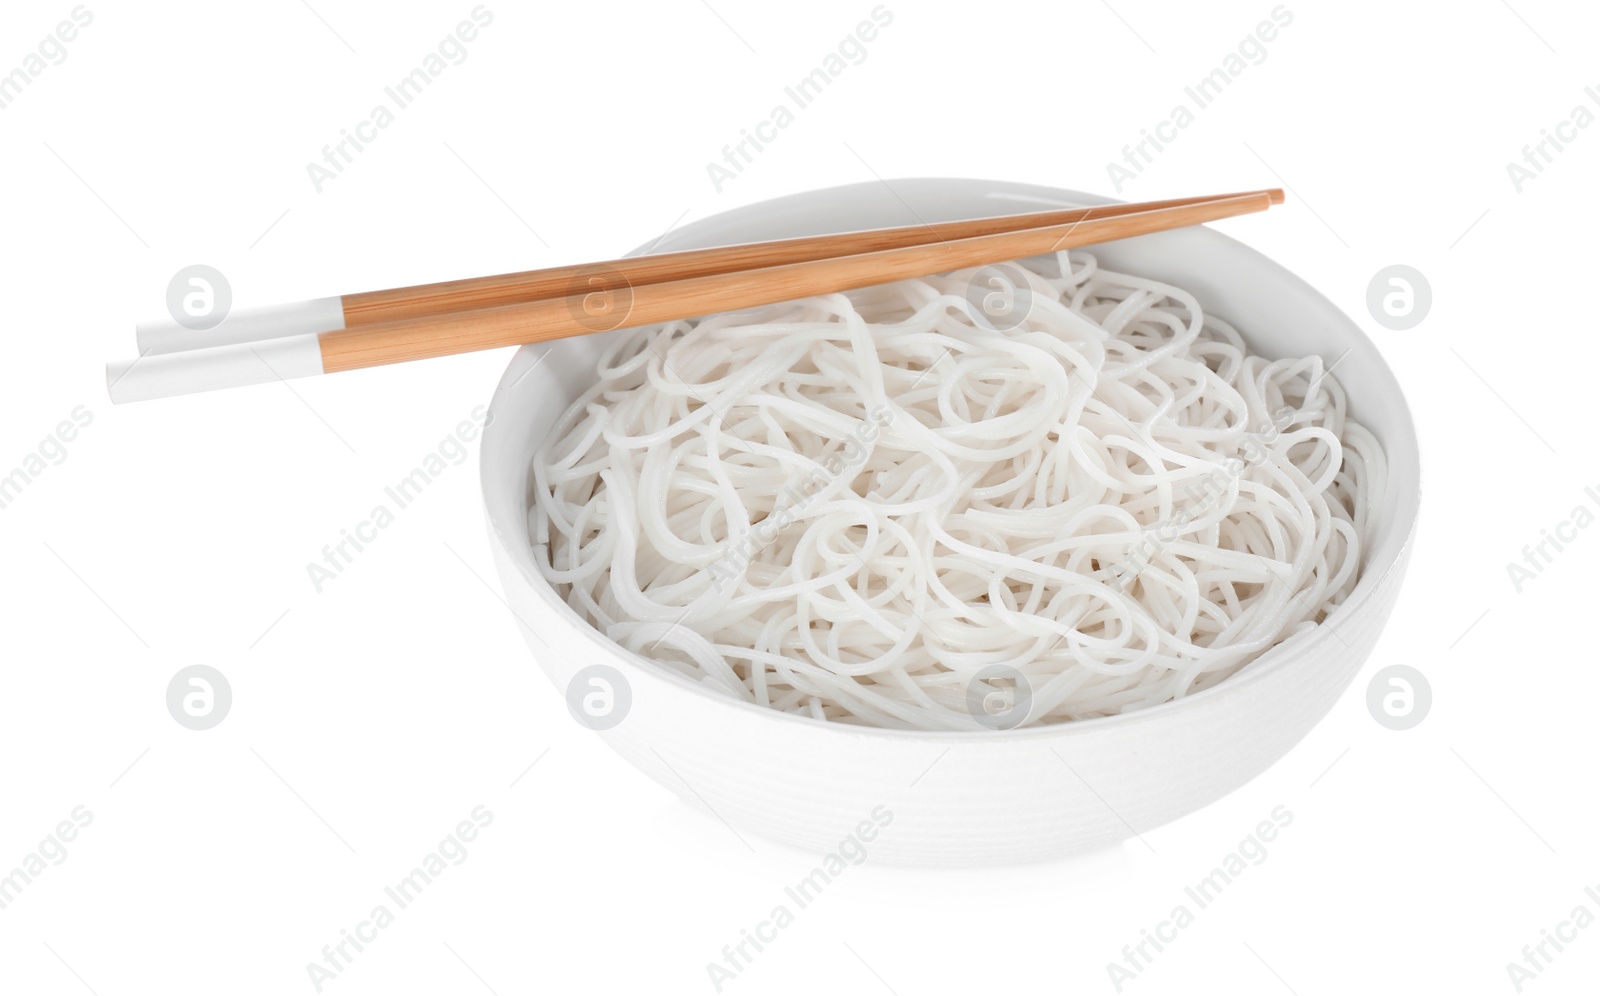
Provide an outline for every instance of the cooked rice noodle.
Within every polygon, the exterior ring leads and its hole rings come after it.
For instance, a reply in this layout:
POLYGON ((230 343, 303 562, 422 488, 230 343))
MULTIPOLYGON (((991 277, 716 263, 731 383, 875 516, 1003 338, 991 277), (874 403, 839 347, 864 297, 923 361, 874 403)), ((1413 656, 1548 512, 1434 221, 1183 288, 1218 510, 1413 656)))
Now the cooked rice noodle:
POLYGON ((1048 256, 614 334, 591 385, 558 421, 534 457, 530 533, 545 577, 581 617, 624 648, 735 697, 817 719, 895 728, 982 730, 1119 714, 1172 700, 1221 682, 1273 646, 1320 623, 1353 589, 1386 481, 1383 453, 1370 433, 1347 416, 1345 394, 1319 357, 1266 360, 1179 287, 1103 270, 1089 253, 1048 256))

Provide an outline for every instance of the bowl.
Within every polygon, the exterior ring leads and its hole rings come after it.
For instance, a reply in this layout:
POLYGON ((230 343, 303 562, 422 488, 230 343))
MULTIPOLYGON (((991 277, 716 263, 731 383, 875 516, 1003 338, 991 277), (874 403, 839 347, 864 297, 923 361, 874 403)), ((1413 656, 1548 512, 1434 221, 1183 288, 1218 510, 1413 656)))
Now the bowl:
MULTIPOLYGON (((1351 594, 1323 623, 1284 641, 1220 684, 1178 701, 1123 715, 1015 730, 941 733, 861 728, 777 712, 698 685, 608 641, 564 603, 538 571, 527 527, 531 456, 557 417, 592 377, 606 334, 524 347, 515 354, 492 399, 493 417, 482 438, 481 469, 491 545, 505 596, 536 660, 571 705, 592 692, 604 740, 651 778, 734 828, 818 852, 832 851, 858 831, 874 861, 927 866, 1034 862, 1108 846, 1185 816, 1239 788, 1281 758, 1327 714, 1368 657, 1394 605, 1411 548, 1420 495, 1417 436, 1399 384, 1371 341, 1324 296, 1272 260, 1213 230, 1192 228, 1099 245, 1094 250, 1106 267, 1175 283, 1195 294, 1203 308, 1235 324, 1256 351, 1270 357, 1317 353, 1338 366, 1354 414, 1385 446, 1391 474, 1362 576, 1351 594), (579 672, 598 665, 612 687, 595 684, 579 672)), ((740 207, 684 226, 652 245, 659 251, 1105 203, 1108 199, 1073 191, 997 181, 916 179, 841 186, 740 207)))

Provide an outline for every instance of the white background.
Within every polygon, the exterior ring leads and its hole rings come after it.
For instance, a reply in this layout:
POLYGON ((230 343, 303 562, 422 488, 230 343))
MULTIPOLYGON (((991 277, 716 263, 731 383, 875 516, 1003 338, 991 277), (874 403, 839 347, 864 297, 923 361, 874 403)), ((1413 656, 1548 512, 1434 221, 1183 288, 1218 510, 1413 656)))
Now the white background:
MULTIPOLYGON (((1219 226, 1287 264, 1363 323, 1405 383, 1425 452, 1423 522, 1404 594, 1377 652, 1333 713, 1279 765, 1223 801, 1114 850, 1052 865, 958 872, 852 867, 724 992, 1115 992, 1106 970, 1278 805, 1294 823, 1124 991, 1138 993, 1516 992, 1505 968, 1600 886, 1593 766, 1597 677, 1593 632, 1600 528, 1589 528, 1518 594, 1505 569, 1600 486, 1595 440, 1594 232, 1600 127, 1588 127, 1519 193, 1505 168, 1600 87, 1595 13, 1550 0, 1288 4, 1294 23, 1135 180, 1116 190, 1106 170, 1270 13, 1271 0, 886 3, 895 18, 831 87, 720 193, 706 170, 870 13, 873 0, 678 0, 618 5, 488 3, 494 23, 336 180, 317 193, 305 170, 470 13, 473 0, 91 3, 94 21, 0 116, 6 362, 0 368, 0 477, 12 471, 80 404, 94 420, 0 515, 4 621, 0 639, 0 875, 21 861, 80 804, 94 820, 0 915, 0 992, 312 993, 306 970, 478 804, 495 816, 468 851, 324 992, 715 992, 705 970, 819 858, 753 838, 750 847, 628 766, 576 722, 532 661, 493 589, 473 457, 450 469, 320 595, 305 571, 488 396, 509 353, 485 354, 112 409, 101 364, 133 355, 132 321, 161 314, 168 278, 200 261, 231 278, 236 307, 619 255, 681 221, 819 185, 926 175, 1020 179, 1143 200, 1282 184, 1286 207, 1219 226), (1433 683, 1433 712, 1407 733, 1380 728, 1364 706, 1370 675, 1395 662, 1419 667, 1433 683), (196 662, 220 668, 233 685, 232 713, 205 733, 180 728, 163 701, 172 674, 196 662), (1435 305, 1417 329, 1389 332, 1366 313, 1368 279, 1397 261, 1428 276, 1435 305)), ((0 8, 0 74, 20 65, 74 3, 24 0, 0 8)), ((1600 974, 1600 927, 1588 927, 1524 992, 1579 992, 1600 974)))

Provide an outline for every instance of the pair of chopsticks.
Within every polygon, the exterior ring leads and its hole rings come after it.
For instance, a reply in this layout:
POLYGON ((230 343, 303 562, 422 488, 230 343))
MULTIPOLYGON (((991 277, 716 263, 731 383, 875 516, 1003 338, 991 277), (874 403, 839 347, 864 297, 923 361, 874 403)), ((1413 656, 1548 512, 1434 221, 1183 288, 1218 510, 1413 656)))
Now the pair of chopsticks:
POLYGON ((107 380, 112 402, 120 403, 356 369, 689 318, 720 311, 736 310, 1148 234, 1260 211, 1283 202, 1283 191, 1274 189, 1235 194, 1040 212, 677 252, 376 291, 232 313, 216 327, 201 333, 170 322, 138 327, 139 358, 107 364, 107 380))

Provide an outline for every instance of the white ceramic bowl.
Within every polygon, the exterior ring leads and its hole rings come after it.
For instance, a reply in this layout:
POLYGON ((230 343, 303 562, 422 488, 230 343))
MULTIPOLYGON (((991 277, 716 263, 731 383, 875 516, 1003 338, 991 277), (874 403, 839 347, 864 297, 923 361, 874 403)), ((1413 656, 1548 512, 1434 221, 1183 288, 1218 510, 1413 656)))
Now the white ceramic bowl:
MULTIPOLYGON (((1352 595, 1323 625, 1277 646, 1223 683, 1177 702, 1122 716, 1002 732, 934 733, 865 729, 810 720, 739 701, 671 674, 605 639, 562 602, 537 571, 526 523, 530 456, 558 415, 591 379, 604 335, 523 348, 514 356, 496 392, 482 446, 482 477, 493 549, 506 596, 538 661, 563 695, 579 668, 599 663, 617 668, 629 686, 632 704, 622 722, 602 734, 611 746, 658 782, 736 828, 817 851, 832 850, 880 805, 894 817, 869 848, 873 860, 924 866, 1032 862, 1108 845, 1181 817, 1235 790, 1279 759, 1325 716, 1368 656, 1394 604, 1411 546, 1419 499, 1418 445, 1411 417, 1396 379, 1360 328, 1318 292, 1268 258, 1212 230, 1188 229, 1099 246, 1096 251, 1106 267, 1173 282, 1195 294, 1203 307, 1232 322, 1261 354, 1345 356, 1337 369, 1355 414, 1386 447, 1391 474, 1367 565, 1352 595)), ((804 193, 732 210, 675 230, 654 247, 659 251, 1108 202, 1103 198, 1064 190, 989 181, 926 179, 855 185, 804 193)))

